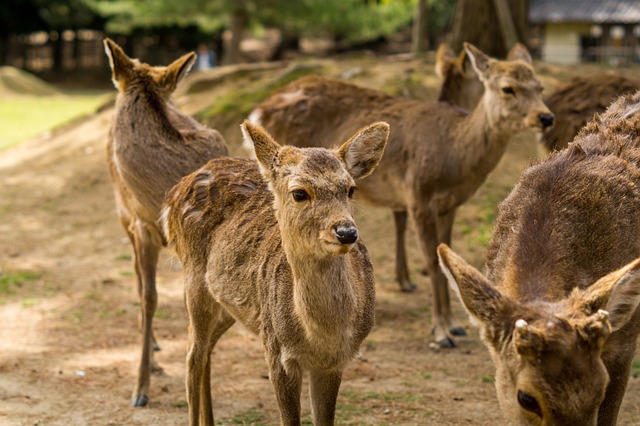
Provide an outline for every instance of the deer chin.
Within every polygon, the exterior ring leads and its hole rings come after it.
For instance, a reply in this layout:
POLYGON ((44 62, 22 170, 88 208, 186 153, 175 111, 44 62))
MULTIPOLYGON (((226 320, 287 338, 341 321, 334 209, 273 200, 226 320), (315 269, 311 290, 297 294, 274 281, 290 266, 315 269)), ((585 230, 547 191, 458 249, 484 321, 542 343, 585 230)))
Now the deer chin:
POLYGON ((323 248, 328 254, 333 255, 343 255, 349 252, 355 244, 343 244, 336 241, 330 241, 322 238, 321 243, 323 248))

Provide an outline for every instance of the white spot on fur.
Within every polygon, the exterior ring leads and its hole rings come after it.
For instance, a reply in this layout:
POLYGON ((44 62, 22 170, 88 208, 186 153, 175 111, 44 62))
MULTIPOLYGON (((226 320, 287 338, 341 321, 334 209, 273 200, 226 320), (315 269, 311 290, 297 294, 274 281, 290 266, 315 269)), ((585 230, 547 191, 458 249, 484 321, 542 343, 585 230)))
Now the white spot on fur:
POLYGON ((168 220, 170 213, 171 209, 169 206, 165 206, 162 211, 161 214, 160 218, 160 222, 164 235, 165 238, 168 242, 169 238, 170 232, 169 220, 168 220))

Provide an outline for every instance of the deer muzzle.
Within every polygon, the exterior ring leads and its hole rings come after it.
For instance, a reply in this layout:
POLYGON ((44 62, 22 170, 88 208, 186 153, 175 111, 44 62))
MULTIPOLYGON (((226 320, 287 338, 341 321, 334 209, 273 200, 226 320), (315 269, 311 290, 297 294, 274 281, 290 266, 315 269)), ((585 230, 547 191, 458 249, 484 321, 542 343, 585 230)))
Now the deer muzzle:
POLYGON ((339 222, 333 226, 333 230, 336 238, 341 244, 351 244, 355 243, 358 237, 358 230, 352 222, 339 222))

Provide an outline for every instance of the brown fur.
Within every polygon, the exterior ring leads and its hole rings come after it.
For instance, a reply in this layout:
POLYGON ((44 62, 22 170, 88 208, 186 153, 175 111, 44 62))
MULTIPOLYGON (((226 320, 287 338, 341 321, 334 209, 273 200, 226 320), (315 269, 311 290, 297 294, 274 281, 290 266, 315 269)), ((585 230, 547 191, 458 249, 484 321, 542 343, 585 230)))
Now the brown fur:
POLYGON ((639 92, 621 98, 583 129, 570 147, 527 169, 516 187, 500 206, 493 237, 488 248, 486 278, 443 245, 439 249, 442 266, 472 317, 477 320, 497 368, 496 385, 501 406, 509 418, 519 424, 542 425, 614 425, 625 390, 640 328, 640 238, 640 96, 639 92), (524 392, 536 400, 537 409, 519 403, 518 392, 524 392))
POLYGON ((402 290, 411 291, 415 287, 410 281, 406 260, 404 240, 407 211, 411 215, 416 225, 418 236, 432 281, 434 298, 434 333, 437 342, 444 346, 454 346, 451 334, 465 333, 452 316, 445 278, 437 267, 436 249, 438 242, 449 242, 456 208, 470 197, 482 183, 504 153, 509 139, 514 133, 530 130, 542 130, 538 115, 550 113, 540 98, 540 85, 530 64, 524 61, 498 61, 490 58, 471 45, 466 45, 467 53, 475 62, 487 91, 476 109, 470 115, 449 104, 404 99, 339 81, 318 77, 305 77, 290 84, 258 106, 249 117, 264 125, 278 139, 297 146, 328 146, 336 140, 344 139, 359 127, 373 120, 385 120, 392 126, 386 154, 375 173, 358 183, 360 197, 376 205, 390 207, 395 213, 397 246, 396 267, 398 281, 402 290), (518 96, 503 94, 500 89, 505 85, 512 85, 518 96))
POLYGON ((197 56, 193 53, 187 54, 166 67, 152 67, 127 57, 121 48, 110 39, 105 39, 105 48, 111 64, 114 83, 118 89, 115 113, 107 147, 108 153, 107 160, 114 185, 117 213, 134 249, 134 264, 139 294, 141 298, 141 318, 143 339, 142 352, 136 384, 132 396, 132 405, 137 406, 145 405, 147 401, 154 340, 151 325, 157 302, 155 271, 159 252, 164 242, 162 232, 158 222, 162 202, 166 193, 180 178, 194 170, 212 158, 227 154, 227 149, 222 137, 217 131, 203 126, 188 116, 181 113, 169 100, 179 81, 188 71, 197 56))
MULTIPOLYGON (((442 102, 447 102, 459 106, 468 111, 472 111, 481 99, 484 92, 484 86, 473 68, 470 58, 464 48, 457 57, 452 49, 445 43, 441 43, 438 48, 436 55, 435 72, 442 80, 442 85, 438 100, 442 102)), ((509 52, 506 59, 510 61, 520 59, 531 62, 529 54, 525 47, 521 43, 516 43, 509 52)))
POLYGON ((595 114, 604 112, 614 100, 626 93, 634 93, 640 89, 640 80, 635 80, 620 76, 603 73, 588 76, 575 77, 561 86, 544 101, 557 116, 557 123, 554 128, 543 136, 542 143, 548 151, 560 150, 567 146, 574 138, 578 132, 595 114))
POLYGON ((333 425, 336 400, 344 365, 355 356, 363 339, 368 335, 374 320, 375 287, 372 265, 365 246, 360 240, 340 241, 340 228, 356 230, 351 213, 350 190, 355 184, 354 179, 369 174, 382 157, 389 130, 386 123, 377 123, 361 130, 339 149, 280 147, 261 127, 245 122, 242 127, 246 140, 254 146, 259 163, 243 159, 218 158, 182 180, 169 194, 163 216, 166 235, 182 261, 185 271, 185 292, 190 321, 189 346, 187 361, 187 393, 191 424, 214 424, 209 383, 210 354, 219 337, 237 320, 261 338, 283 425, 300 425, 300 390, 303 371, 309 371, 314 424, 333 425), (303 189, 310 199, 294 200, 293 194, 303 189))

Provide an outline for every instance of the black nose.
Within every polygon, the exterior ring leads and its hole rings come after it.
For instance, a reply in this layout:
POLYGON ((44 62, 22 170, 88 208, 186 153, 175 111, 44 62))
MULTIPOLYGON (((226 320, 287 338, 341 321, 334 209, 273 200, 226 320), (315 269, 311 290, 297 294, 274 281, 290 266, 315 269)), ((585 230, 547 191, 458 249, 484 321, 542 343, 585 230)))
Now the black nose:
POLYGON ((543 128, 547 128, 552 126, 554 123, 555 116, 552 114, 540 114, 539 117, 540 122, 543 128))
POLYGON ((338 225, 334 227, 334 231, 339 242, 343 244, 353 244, 357 240, 358 236, 358 231, 356 227, 352 225, 338 225))

